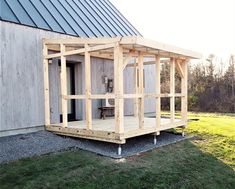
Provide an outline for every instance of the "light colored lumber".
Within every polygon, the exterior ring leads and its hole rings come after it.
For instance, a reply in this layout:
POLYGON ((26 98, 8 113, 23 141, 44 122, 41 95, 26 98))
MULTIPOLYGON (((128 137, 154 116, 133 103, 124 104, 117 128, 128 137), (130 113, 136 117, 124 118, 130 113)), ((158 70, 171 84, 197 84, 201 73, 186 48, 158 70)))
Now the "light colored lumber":
POLYGON ((159 94, 153 93, 145 93, 144 96, 146 98, 156 98, 160 97, 165 98, 169 98, 174 96, 177 97, 184 97, 185 95, 186 94, 176 93, 174 95, 166 93, 159 94))
MULTIPOLYGON (((138 86, 138 71, 137 62, 137 58, 135 58, 134 67, 134 91, 136 95, 139 91, 138 86)), ((134 99, 134 116, 137 117, 138 115, 138 99, 134 99)))
POLYGON ((63 55, 63 56, 67 56, 79 54, 85 53, 85 51, 91 52, 101 50, 112 48, 114 47, 114 45, 112 42, 111 44, 99 45, 91 47, 84 48, 73 50, 65 51, 62 53, 56 53, 45 56, 44 58, 48 59, 55 58, 59 57, 63 55))
MULTIPOLYGON (((48 64, 48 60, 44 58, 43 61, 43 65, 44 81, 44 103, 45 119, 45 126, 50 125, 50 109, 49 92, 49 79, 48 64)), ((44 43, 43 48, 43 54, 45 57, 48 53, 48 50, 46 45, 44 43)))
MULTIPOLYGON (((155 91, 157 95, 160 95, 161 91, 161 87, 160 72, 160 57, 158 56, 156 56, 155 61, 156 65, 155 66, 156 72, 155 70, 156 76, 156 78, 155 91)), ((156 131, 159 130, 160 126, 161 116, 161 99, 160 97, 156 97, 156 131)))
MULTIPOLYGON (((151 65, 156 64, 156 61, 146 61, 142 64, 147 65, 151 65)), ((171 61, 167 59, 163 59, 165 60, 160 60, 160 63, 168 63, 171 61)), ((127 64, 126 67, 133 67, 136 65, 134 64, 127 64)), ((156 55, 155 54, 155 56, 156 56, 156 55)), ((157 54, 157 56, 158 56, 158 55, 157 54)))
POLYGON ((135 99, 143 97, 142 96, 142 94, 125 94, 124 93, 123 98, 128 99, 135 99))
POLYGON ((90 53, 88 51, 89 47, 86 43, 85 45, 85 88, 86 106, 86 125, 88 130, 92 130, 92 102, 90 98, 91 92, 91 66, 90 53))
MULTIPOLYGON (((68 123, 68 112, 67 101, 64 97, 63 99, 64 94, 66 97, 67 93, 67 79, 66 62, 66 58, 65 56, 61 56, 61 76, 60 74, 61 82, 61 102, 63 122, 63 127, 67 127, 68 123)), ((65 47, 62 43, 60 46, 61 50, 61 54, 63 54, 65 50, 65 47)))
POLYGON ((103 141, 107 142, 118 143, 122 144, 125 143, 125 139, 121 139, 123 138, 123 136, 119 134, 114 132, 104 131, 91 130, 83 129, 72 128, 70 127, 64 128, 59 126, 59 125, 54 124, 49 126, 48 126, 45 128, 49 131, 55 132, 56 134, 68 136, 75 137, 90 139, 95 140, 103 141))
POLYGON ((176 60, 175 64, 176 62, 175 66, 176 64, 176 68, 178 72, 179 73, 181 78, 184 78, 184 72, 183 71, 179 60, 176 60))
POLYGON ((139 94, 141 94, 141 98, 138 98, 138 110, 139 124, 139 128, 142 129, 144 128, 144 75, 143 68, 144 70, 143 61, 143 56, 140 52, 138 59, 138 71, 139 69, 138 73, 139 77, 138 76, 139 80, 139 94))
MULTIPOLYGON (((122 96, 123 94, 123 50, 122 45, 121 47, 119 43, 117 43, 114 48, 114 88, 115 96, 122 96)), ((115 98, 115 132, 118 133, 124 133, 123 117, 124 115, 124 102, 123 98, 115 98)))
POLYGON ((186 59, 185 61, 181 63, 182 70, 184 74, 184 76, 185 77, 181 78, 181 93, 185 94, 183 95, 185 96, 181 97, 181 112, 182 120, 186 122, 187 124, 187 98, 188 98, 187 94, 188 86, 187 88, 188 82, 188 62, 186 59))
POLYGON ((175 59, 173 58, 171 58, 170 65, 170 94, 172 95, 170 99, 170 106, 171 122, 173 123, 175 119, 175 59))
POLYGON ((79 100, 86 99, 86 96, 84 95, 65 95, 62 97, 68 100, 71 99, 78 99, 79 100))
MULTIPOLYGON (((61 123, 49 125, 46 129, 54 132, 58 134, 63 135, 83 138, 87 138, 91 139, 104 141, 116 143, 125 143, 125 140, 129 138, 146 134, 152 134, 156 133, 155 122, 155 118, 144 117, 146 125, 142 130, 138 126, 138 118, 131 116, 125 116, 124 119, 125 128, 125 132, 121 134, 115 132, 114 123, 115 125, 115 119, 109 118, 104 120, 98 119, 93 119, 93 130, 86 130, 86 121, 83 120, 79 121, 69 122, 66 128, 61 127, 61 123)), ((161 118, 161 125, 159 131, 165 130, 171 128, 180 127, 185 125, 185 122, 181 121, 178 119, 172 124, 169 119, 165 118, 161 118)))
POLYGON ((199 59, 202 58, 202 55, 199 53, 185 49, 162 43, 147 39, 144 38, 139 36, 130 36, 126 37, 123 37, 120 42, 120 44, 126 45, 130 44, 134 44, 150 48, 158 50, 160 50, 176 54, 186 56, 186 57, 199 59))
POLYGON ((130 55, 129 53, 128 55, 125 59, 123 65, 123 71, 125 69, 132 57, 131 53, 130 55))

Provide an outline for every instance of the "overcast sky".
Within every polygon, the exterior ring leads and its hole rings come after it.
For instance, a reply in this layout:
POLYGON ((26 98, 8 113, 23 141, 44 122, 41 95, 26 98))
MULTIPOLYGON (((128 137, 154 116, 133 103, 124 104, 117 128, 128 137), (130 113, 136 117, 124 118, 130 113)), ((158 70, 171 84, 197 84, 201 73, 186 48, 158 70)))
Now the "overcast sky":
POLYGON ((149 38, 157 41, 166 43, 196 51, 203 53, 205 56, 209 53, 213 53, 226 59, 231 54, 235 54, 235 0, 110 0, 124 15, 141 33, 145 38, 149 38))

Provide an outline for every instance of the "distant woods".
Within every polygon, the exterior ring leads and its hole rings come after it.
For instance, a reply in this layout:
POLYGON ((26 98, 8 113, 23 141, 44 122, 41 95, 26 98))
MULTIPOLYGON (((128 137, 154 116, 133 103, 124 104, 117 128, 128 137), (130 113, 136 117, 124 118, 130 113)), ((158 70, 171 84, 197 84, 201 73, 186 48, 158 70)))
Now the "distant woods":
MULTIPOLYGON (((213 55, 209 55, 206 61, 196 63, 194 64, 190 63, 188 69, 188 107, 189 111, 217 112, 235 112, 235 56, 230 56, 228 63, 225 64, 224 62, 220 61, 213 55)), ((169 92, 169 64, 162 64, 161 81, 161 93, 169 92)), ((177 72, 176 75, 176 93, 180 93, 180 78, 177 72)), ((169 109, 169 99, 162 99, 162 109, 169 109)), ((176 99, 176 109, 180 109, 180 99, 176 99)))

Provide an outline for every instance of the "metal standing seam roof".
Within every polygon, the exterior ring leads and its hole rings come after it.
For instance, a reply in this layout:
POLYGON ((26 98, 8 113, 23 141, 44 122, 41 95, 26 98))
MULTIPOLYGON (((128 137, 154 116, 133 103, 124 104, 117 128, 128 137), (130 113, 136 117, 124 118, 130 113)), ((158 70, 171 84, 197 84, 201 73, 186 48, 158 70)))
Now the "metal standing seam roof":
POLYGON ((23 25, 30 26, 36 28, 43 29, 64 34, 82 37, 103 37, 126 36, 142 36, 131 24, 115 7, 109 0, 0 0, 0 20, 12 22, 23 25))

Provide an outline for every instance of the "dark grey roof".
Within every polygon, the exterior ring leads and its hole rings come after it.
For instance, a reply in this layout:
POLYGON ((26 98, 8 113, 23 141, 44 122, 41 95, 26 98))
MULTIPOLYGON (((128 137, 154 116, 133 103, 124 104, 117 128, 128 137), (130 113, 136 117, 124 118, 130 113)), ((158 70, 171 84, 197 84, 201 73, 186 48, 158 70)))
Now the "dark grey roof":
POLYGON ((109 37, 118 36, 126 36, 141 35, 128 21, 113 5, 109 0, 0 0, 0 19, 6 21, 12 22, 33 27, 47 30, 66 34, 71 35, 83 37, 96 37, 105 36, 109 37))

